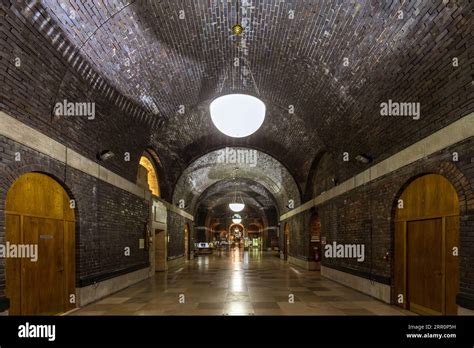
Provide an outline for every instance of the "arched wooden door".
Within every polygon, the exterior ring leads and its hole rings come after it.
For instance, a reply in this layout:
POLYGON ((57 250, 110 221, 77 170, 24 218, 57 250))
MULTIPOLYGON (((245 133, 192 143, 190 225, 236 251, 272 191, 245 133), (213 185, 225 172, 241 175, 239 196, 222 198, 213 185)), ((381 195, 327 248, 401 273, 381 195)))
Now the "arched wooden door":
POLYGON ((289 225, 290 224, 286 223, 284 229, 284 259, 286 260, 288 259, 289 247, 290 242, 289 237, 289 225))
POLYGON ((395 292, 394 301, 403 307, 420 314, 435 315, 457 315, 456 295, 459 289, 459 266, 458 259, 459 237, 459 202, 457 194, 453 186, 442 175, 430 174, 415 179, 403 192, 397 203, 395 222, 394 288, 395 292))
POLYGON ((63 187, 49 176, 38 173, 28 173, 16 180, 8 192, 6 200, 6 241, 11 246, 21 246, 24 251, 30 250, 30 256, 25 252, 21 258, 6 258, 6 294, 10 301, 9 314, 16 315, 53 314, 67 311, 75 306, 75 214, 74 209, 75 203, 71 201, 63 187), (37 261, 32 257, 35 247, 37 261))

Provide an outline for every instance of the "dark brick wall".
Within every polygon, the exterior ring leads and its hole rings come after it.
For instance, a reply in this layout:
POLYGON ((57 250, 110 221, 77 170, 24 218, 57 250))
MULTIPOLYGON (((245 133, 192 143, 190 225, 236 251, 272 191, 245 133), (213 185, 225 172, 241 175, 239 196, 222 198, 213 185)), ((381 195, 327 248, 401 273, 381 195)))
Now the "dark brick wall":
MULTIPOLYGON (((148 202, 136 196, 74 169, 73 169, 34 150, 17 143, 0 135, 0 243, 4 243, 5 231, 5 201, 8 190, 14 181, 22 174, 33 171, 38 171, 50 175, 62 184, 71 197, 76 200, 76 286, 86 285, 107 275, 135 267, 145 267, 148 260, 148 251, 138 249, 139 245, 139 238, 143 238, 144 227, 148 216, 148 202), (15 152, 21 152, 21 162, 14 161, 15 152), (131 252, 129 258, 124 255, 124 247, 130 247, 131 252)), ((4 259, 0 263, 0 297, 4 296, 5 279, 4 274, 4 259)))
POLYGON ((100 180, 97 190, 98 200, 98 211, 99 223, 98 230, 100 234, 99 241, 99 264, 98 271, 106 273, 119 269, 125 269, 137 265, 147 264, 149 255, 147 250, 139 249, 139 239, 145 238, 145 226, 148 220, 149 214, 149 209, 148 202, 128 192, 119 189, 100 180), (130 248, 130 256, 124 256, 124 247, 130 248))
POLYGON ((189 220, 182 216, 172 211, 168 210, 167 221, 167 225, 169 238, 168 247, 168 258, 171 259, 179 257, 185 255, 185 249, 184 234, 185 224, 187 223, 189 227, 190 241, 190 245, 192 249, 192 245, 194 236, 193 222, 189 220))
MULTIPOLYGON (((159 1, 137 1, 126 4, 113 2, 49 1, 35 2, 3 0, 0 13, 2 17, 0 67, 1 108, 47 132, 55 132, 71 141, 71 146, 86 154, 93 147, 109 147, 121 154, 126 147, 135 155, 133 143, 153 144, 164 161, 164 168, 170 171, 169 180, 172 185, 187 165, 203 154, 229 144, 229 139, 213 128, 208 111, 208 102, 218 94, 231 92, 258 93, 267 104, 269 116, 257 134, 244 139, 232 139, 231 144, 261 149, 284 163, 304 192, 309 167, 317 155, 324 151, 331 153, 336 161, 346 151, 353 157, 364 152, 378 162, 474 110, 472 83, 473 36, 471 31, 473 1, 389 1, 341 2, 317 0, 297 1, 262 0, 253 2, 248 12, 249 25, 240 39, 228 35, 236 16, 236 2, 200 2, 168 0, 159 1), (65 96, 73 100, 92 99, 98 103, 98 111, 113 122, 96 121, 93 126, 83 120, 69 121, 74 129, 85 129, 80 138, 66 133, 65 122, 51 122, 47 117, 55 100, 65 96), (402 102, 421 102, 422 117, 418 121, 380 116, 380 103, 389 99, 402 102), (130 135, 121 145, 102 131, 109 129, 122 137, 130 135), (18 56, 23 60, 22 69, 15 68, 12 61, 18 56), (243 68, 251 68, 253 82, 243 76, 243 68), (151 126, 140 133, 135 124, 145 123, 151 126), (236 56, 243 62, 236 70, 232 64, 236 56), (181 104, 187 108, 184 115, 177 112, 181 104), (295 115, 288 114, 289 104, 295 107, 295 115), (244 37, 248 51, 238 45, 244 37), (134 123, 126 124, 124 115, 130 116, 134 123), (184 10, 185 19, 178 19, 179 10, 184 10), (458 58, 459 66, 453 67, 452 58, 458 58), (294 20, 287 17, 290 10, 295 14, 294 20), (403 12, 403 19, 396 15, 398 10, 403 12), (24 12, 28 4, 32 10, 24 12), (331 18, 329 23, 321 18, 331 18)), ((364 166, 352 161, 339 169, 339 182, 363 170, 364 166)), ((125 166, 113 160, 106 165, 128 177, 134 177, 125 166)))
POLYGON ((327 238, 327 242, 347 243, 351 244, 355 243, 366 244, 366 255, 364 263, 351 259, 326 259, 322 254, 322 265, 338 268, 348 272, 388 282, 392 276, 392 266, 393 260, 384 261, 384 256, 387 251, 393 254, 393 220, 395 212, 394 204, 403 190, 414 178, 427 173, 437 173, 446 177, 457 190, 460 201, 461 218, 460 227, 460 296, 474 297, 474 224, 474 138, 469 139, 417 162, 404 167, 388 175, 333 199, 319 206, 318 210, 321 220, 321 234, 327 238), (455 151, 459 153, 459 162, 452 162, 452 154, 455 151))
POLYGON ((290 228, 289 233, 290 242, 289 255, 304 260, 308 260, 309 256, 309 243, 310 237, 308 231, 309 231, 310 221, 311 214, 310 211, 304 211, 280 223, 280 233, 279 237, 280 247, 282 251, 284 248, 284 237, 283 237, 285 225, 288 223, 290 228))
POLYGON ((314 165, 313 163, 314 168, 311 168, 308 180, 308 184, 306 188, 305 197, 308 200, 335 186, 335 182, 333 181, 337 179, 336 167, 334 159, 331 154, 326 152, 320 158, 316 157, 314 165))
MULTIPOLYGON (((39 29, 43 20, 41 16, 33 25, 27 15, 20 10, 25 5, 22 1, 10 3, 4 0, 5 6, 0 7, 0 16, 2 23, 0 34, 0 110, 16 118, 69 147, 92 160, 96 160, 97 153, 106 149, 116 153, 114 157, 101 165, 132 181, 136 180, 139 157, 148 146, 155 147, 151 138, 152 127, 148 121, 149 115, 139 107, 118 92, 79 54, 72 48, 65 54, 65 48, 71 44, 63 35, 53 44, 52 39, 44 36, 53 24, 52 20, 45 28, 39 29), (85 117, 53 117, 52 113, 55 102, 66 100, 70 102, 95 102, 95 119, 89 120, 85 117), (130 153, 130 161, 124 161, 125 152, 130 153), (17 57, 22 61, 18 68, 14 62, 17 57), (78 59, 74 69, 70 64, 78 59)), ((169 198, 171 190, 165 174, 161 173, 162 178, 161 185, 165 198, 169 198)))

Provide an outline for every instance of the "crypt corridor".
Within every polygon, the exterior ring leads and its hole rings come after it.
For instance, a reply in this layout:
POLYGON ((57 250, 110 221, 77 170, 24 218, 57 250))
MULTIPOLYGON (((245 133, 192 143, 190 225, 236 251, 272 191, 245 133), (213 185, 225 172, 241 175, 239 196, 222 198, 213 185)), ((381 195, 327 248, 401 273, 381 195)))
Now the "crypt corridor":
POLYGON ((5 315, 474 315, 474 58, 473 1, 451 0, 347 0, 0 0, 0 314, 5 315))

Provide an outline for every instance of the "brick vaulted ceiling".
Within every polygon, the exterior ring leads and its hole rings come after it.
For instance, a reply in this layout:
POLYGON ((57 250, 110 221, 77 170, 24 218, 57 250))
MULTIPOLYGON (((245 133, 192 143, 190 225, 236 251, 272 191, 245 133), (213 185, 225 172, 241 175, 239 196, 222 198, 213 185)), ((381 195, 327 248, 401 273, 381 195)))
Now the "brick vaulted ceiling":
MULTIPOLYGON (((28 2, 32 8, 43 8, 42 16, 56 23, 70 42, 112 86, 160 120, 154 130, 153 139, 159 150, 174 160, 173 166, 182 170, 195 159, 212 150, 226 146, 251 146, 271 155, 287 166, 303 191, 313 161, 323 152, 331 152, 334 159, 342 159, 342 152, 367 154, 378 161, 474 110, 473 93, 474 43, 472 25, 473 1, 465 0, 411 0, 359 1, 325 0, 203 0, 185 1, 169 0, 105 1, 44 0, 28 2), (266 121, 258 132, 248 138, 232 139, 219 133, 211 123, 208 111, 209 102, 218 95, 237 91, 257 95, 266 102, 268 109, 266 121), (380 116, 380 103, 390 100, 404 102, 421 102, 421 120, 380 116), (237 23, 245 24, 244 36, 232 36, 231 27, 237 23), (294 106, 294 115, 287 112, 290 105, 294 106), (183 115, 179 111, 182 104, 186 109, 183 115), (234 66, 235 58, 239 58, 239 67, 234 66), (453 66, 453 58, 457 58, 458 66, 453 66)), ((360 163, 349 161, 342 175, 348 176, 365 168, 360 163)))

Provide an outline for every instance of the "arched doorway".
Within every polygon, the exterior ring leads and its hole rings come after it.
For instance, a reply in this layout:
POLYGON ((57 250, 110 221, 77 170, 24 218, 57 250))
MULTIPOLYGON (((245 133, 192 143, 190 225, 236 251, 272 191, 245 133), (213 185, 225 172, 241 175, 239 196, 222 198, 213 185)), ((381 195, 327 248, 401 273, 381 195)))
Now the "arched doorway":
POLYGON ((155 197, 160 197, 160 191, 158 174, 156 164, 158 157, 152 150, 146 150, 143 154, 140 159, 138 172, 137 183, 140 186, 147 188, 155 197))
POLYGON ((231 223, 229 227, 228 233, 230 246, 232 248, 239 248, 241 247, 241 243, 243 240, 245 233, 246 230, 243 224, 239 223, 231 223))
POLYGON ((441 175, 429 174, 420 177, 411 182, 397 201, 394 231, 394 302, 403 307, 420 314, 435 315, 457 315, 456 295, 459 289, 459 266, 458 259, 459 237, 459 201, 457 193, 451 183, 441 175))
POLYGON ((289 237, 290 231, 289 224, 287 223, 285 223, 284 232, 284 246, 283 244, 284 250, 284 260, 288 260, 288 256, 290 243, 290 239, 289 237))
POLYGON ((184 229, 184 238, 185 256, 185 260, 188 260, 189 258, 189 226, 186 222, 184 229))
POLYGON ((23 252, 30 249, 30 254, 34 253, 36 247, 37 256, 36 262, 32 257, 16 257, 6 258, 6 293, 10 301, 9 314, 17 315, 54 314, 64 312, 75 307, 75 205, 61 185, 49 176, 39 173, 27 173, 16 180, 8 191, 6 201, 6 241, 9 245, 23 248, 23 252))

